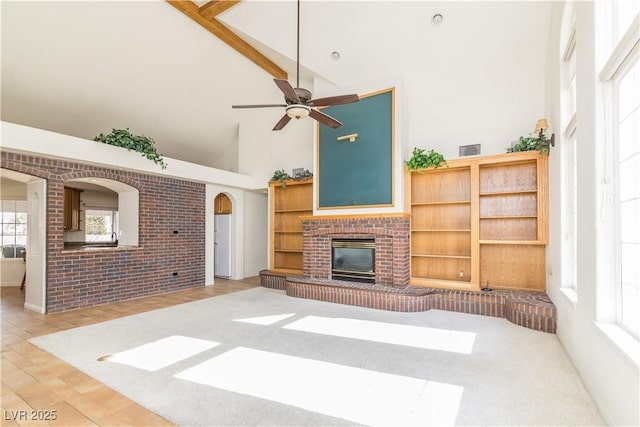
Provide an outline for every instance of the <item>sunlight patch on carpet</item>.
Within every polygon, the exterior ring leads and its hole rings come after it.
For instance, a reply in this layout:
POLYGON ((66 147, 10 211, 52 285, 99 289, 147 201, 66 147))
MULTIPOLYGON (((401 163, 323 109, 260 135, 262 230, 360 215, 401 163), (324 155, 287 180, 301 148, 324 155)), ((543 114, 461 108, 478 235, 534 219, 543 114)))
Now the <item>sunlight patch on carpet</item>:
POLYGON ((356 339, 428 349, 467 354, 471 354, 476 335, 476 333, 437 328, 387 323, 382 322, 344 318, 333 318, 314 316, 308 316, 283 327, 287 329, 356 339))
POLYGON ((247 323, 266 326, 272 325, 280 321, 291 317, 295 315, 295 313, 287 313, 289 314, 272 315, 257 317, 241 319, 233 319, 237 322, 247 323))
POLYGON ((115 354, 107 359, 110 362, 114 362, 139 368, 148 371, 156 371, 190 357, 212 348, 220 344, 216 342, 183 336, 174 335, 121 352, 115 354))
POLYGON ((294 406, 311 411, 367 425, 454 425, 464 388, 459 386, 381 372, 242 347, 238 347, 175 375, 177 378, 221 389, 294 406))

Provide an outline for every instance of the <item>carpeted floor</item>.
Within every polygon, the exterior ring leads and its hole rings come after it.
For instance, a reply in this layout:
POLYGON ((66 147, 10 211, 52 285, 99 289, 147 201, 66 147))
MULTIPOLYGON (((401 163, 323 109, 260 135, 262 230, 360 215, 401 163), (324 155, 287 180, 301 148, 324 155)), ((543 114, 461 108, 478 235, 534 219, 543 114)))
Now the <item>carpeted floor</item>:
POLYGON ((167 419, 181 425, 603 425, 601 417, 555 335, 524 329, 501 319, 434 310, 421 313, 397 313, 291 298, 276 290, 256 288, 35 338, 30 341, 167 419))

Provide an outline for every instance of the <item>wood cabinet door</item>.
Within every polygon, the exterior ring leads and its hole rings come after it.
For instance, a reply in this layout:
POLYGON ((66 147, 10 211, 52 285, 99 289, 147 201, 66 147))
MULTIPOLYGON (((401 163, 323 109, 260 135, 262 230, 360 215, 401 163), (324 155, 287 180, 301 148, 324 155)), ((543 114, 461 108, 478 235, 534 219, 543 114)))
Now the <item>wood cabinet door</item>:
POLYGON ((74 188, 64 187, 64 230, 80 230, 80 190, 74 188))

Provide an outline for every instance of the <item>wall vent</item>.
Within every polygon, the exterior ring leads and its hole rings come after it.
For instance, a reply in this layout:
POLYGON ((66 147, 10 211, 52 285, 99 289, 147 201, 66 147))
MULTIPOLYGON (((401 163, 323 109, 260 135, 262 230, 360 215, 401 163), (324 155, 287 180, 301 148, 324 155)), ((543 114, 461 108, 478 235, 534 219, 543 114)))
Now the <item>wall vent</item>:
POLYGON ((471 145, 459 146, 459 156, 467 156, 480 155, 481 153, 481 144, 475 144, 471 145))

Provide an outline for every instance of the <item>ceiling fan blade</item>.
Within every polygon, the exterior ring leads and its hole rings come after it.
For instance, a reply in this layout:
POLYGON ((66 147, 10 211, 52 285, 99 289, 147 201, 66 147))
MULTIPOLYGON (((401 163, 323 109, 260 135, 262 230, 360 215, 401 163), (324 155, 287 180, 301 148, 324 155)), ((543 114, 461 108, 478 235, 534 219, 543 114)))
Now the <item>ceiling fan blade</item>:
POLYGON ((319 122, 334 129, 339 127, 343 124, 332 117, 312 108, 310 111, 310 116, 319 122))
POLYGON ((285 107, 288 105, 284 104, 256 104, 254 105, 232 105, 232 108, 237 108, 235 109, 242 108, 262 108, 281 107, 285 107))
POLYGON ((273 79, 276 84, 284 94, 287 101, 292 101, 292 103, 300 103, 300 99, 299 99, 298 95, 292 85, 287 80, 281 79, 273 79))
POLYGON ((276 124, 272 130, 275 131, 283 129, 286 125, 291 119, 286 113, 276 124))
POLYGON ((359 102, 360 100, 358 94, 349 94, 347 95, 342 95, 323 98, 313 99, 307 102, 307 105, 312 106, 330 106, 346 104, 350 103, 359 102))

